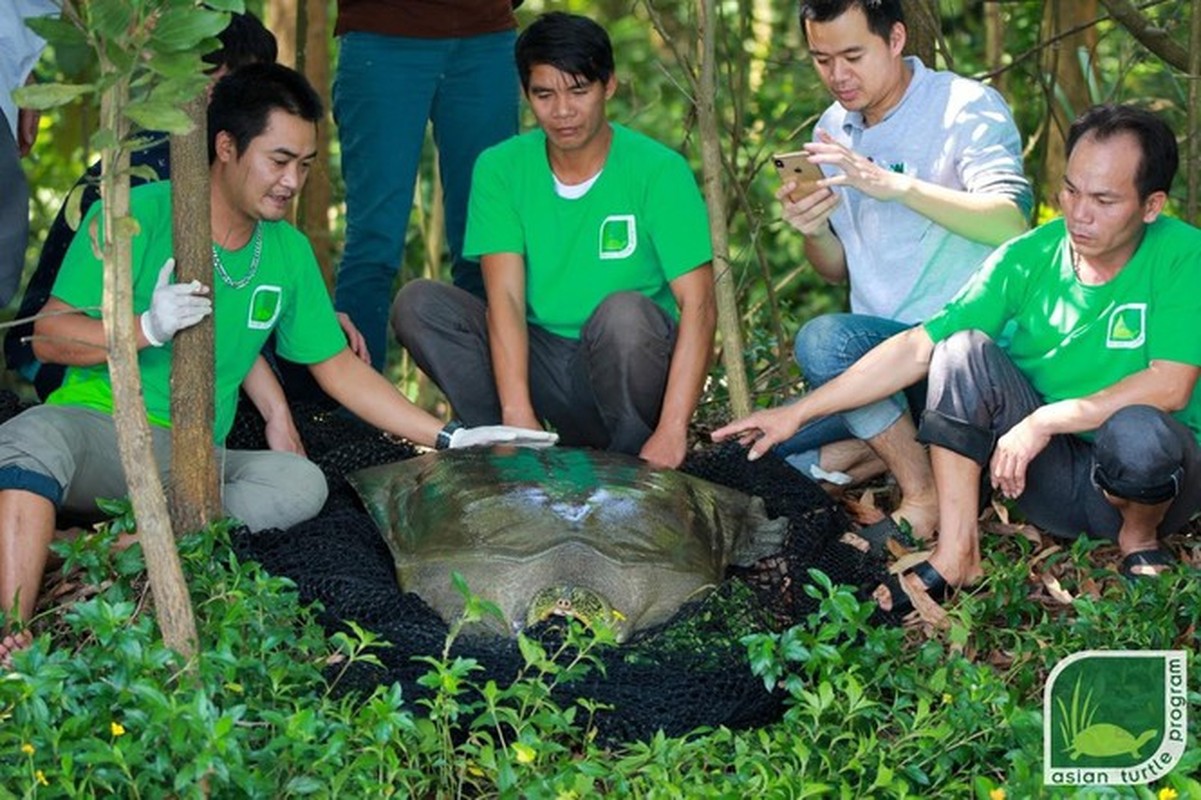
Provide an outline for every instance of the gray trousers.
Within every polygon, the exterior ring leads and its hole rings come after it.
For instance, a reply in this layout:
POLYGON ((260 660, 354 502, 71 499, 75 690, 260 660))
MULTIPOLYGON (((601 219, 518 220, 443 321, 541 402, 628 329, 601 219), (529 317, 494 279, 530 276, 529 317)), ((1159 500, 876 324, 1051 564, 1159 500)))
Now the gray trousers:
POLYGON ((26 179, 20 163, 20 154, 4 113, 0 110, 0 307, 6 306, 18 290, 24 267, 29 225, 28 191, 26 179))
MULTIPOLYGON (((95 502, 97 498, 120 498, 129 494, 120 458, 112 416, 102 412, 70 406, 36 406, 0 425, 0 489, 21 489, 42 495, 73 517, 96 518, 100 513, 95 502)), ((328 492, 324 476, 315 464, 296 454, 271 451, 228 450, 218 447, 216 457, 222 480, 222 500, 225 512, 255 531, 271 528, 287 528, 315 516, 323 506, 328 492)), ((151 425, 156 465, 165 486, 170 482, 171 431, 151 425)))
MULTIPOLYGON (((1139 405, 1120 409, 1096 430, 1092 442, 1075 435, 1056 435, 1028 467, 1026 489, 1016 503, 1031 522, 1057 536, 1072 538, 1082 533, 1116 540, 1122 522, 1120 513, 1104 498, 1103 490, 1115 497, 1148 504, 1172 501, 1159 528, 1160 536, 1179 530, 1201 506, 1201 448, 1190 429, 1154 407, 1139 405)), ((929 374, 927 404, 918 433, 918 441, 949 449, 974 461, 986 472, 997 439, 1044 403, 1024 375, 992 340, 978 331, 962 331, 939 343, 933 352, 929 374)))
MULTIPOLYGON (((639 292, 623 292, 610 295, 589 317, 578 340, 561 337, 535 325, 529 325, 529 386, 535 413, 560 434, 560 443, 637 454, 658 423, 676 334, 676 324, 661 308, 639 292)), ((400 343, 447 396, 458 417, 469 426, 501 423, 501 412, 489 347, 485 302, 458 287, 420 279, 404 285, 391 308, 391 325, 400 343)))

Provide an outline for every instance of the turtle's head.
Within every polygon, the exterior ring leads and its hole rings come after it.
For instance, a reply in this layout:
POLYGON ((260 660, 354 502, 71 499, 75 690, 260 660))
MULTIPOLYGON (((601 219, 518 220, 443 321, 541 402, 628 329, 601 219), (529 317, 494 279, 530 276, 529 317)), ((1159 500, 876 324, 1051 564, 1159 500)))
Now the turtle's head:
POLYGON ((526 623, 528 627, 556 616, 574 618, 590 628, 601 622, 611 626, 616 618, 610 602, 594 590, 574 585, 561 584, 546 587, 536 592, 529 604, 526 623))

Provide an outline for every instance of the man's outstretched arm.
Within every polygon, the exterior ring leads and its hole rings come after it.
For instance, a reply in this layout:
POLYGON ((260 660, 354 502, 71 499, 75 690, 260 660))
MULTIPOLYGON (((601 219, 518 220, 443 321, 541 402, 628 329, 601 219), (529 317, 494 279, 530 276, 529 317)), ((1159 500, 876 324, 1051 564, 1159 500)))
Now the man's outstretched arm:
POLYGON ((804 424, 816 419, 862 406, 889 396, 917 382, 927 375, 934 342, 922 326, 917 326, 898 333, 871 350, 838 377, 807 394, 796 403, 756 412, 714 431, 711 438, 719 442, 733 437, 751 447, 747 457, 753 461, 768 452, 772 446, 790 437, 804 424))

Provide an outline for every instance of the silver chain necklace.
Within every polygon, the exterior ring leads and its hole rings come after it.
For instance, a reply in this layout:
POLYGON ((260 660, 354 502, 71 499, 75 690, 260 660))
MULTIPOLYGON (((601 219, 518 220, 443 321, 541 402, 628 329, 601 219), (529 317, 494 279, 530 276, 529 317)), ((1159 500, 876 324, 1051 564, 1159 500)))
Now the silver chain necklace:
POLYGON ((252 281, 256 274, 259 266, 262 248, 262 233, 261 224, 255 223, 254 248, 248 272, 242 279, 235 281, 230 276, 222 262, 216 244, 211 244, 213 266, 225 284, 235 290, 245 287, 252 281))

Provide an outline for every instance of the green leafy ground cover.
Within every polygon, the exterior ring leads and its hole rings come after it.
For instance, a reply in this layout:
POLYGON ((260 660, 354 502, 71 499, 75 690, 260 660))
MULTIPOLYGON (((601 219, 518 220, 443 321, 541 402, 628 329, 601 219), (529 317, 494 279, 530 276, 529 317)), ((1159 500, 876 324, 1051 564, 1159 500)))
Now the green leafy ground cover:
MULTIPOLYGON (((552 687, 595 667, 594 655, 608 637, 574 630, 558 654, 526 641, 524 675, 509 688, 475 681, 472 660, 430 653, 425 683, 433 697, 411 704, 394 685, 365 696, 337 693, 339 671, 351 661, 369 659, 378 643, 366 630, 327 639, 310 610, 301 606, 290 583, 234 558, 224 529, 189 537, 181 545, 203 640, 202 654, 189 669, 160 644, 145 590, 138 547, 111 556, 112 527, 62 550, 66 564, 51 582, 37 640, 0 678, 0 797, 278 797, 475 796, 578 798, 601 795, 644 797, 1025 797, 1085 795, 1042 786, 1042 681, 1059 658, 1086 648, 1187 648, 1194 676, 1201 593, 1194 566, 1134 586, 1113 576, 1114 548, 1085 540, 1065 546, 1020 535, 1021 525, 992 522, 985 537, 987 580, 951 603, 941 624, 879 629, 866 623, 873 609, 846 589, 819 580, 820 612, 790 630, 744 639, 752 669, 789 696, 788 712, 780 723, 758 730, 701 730, 687 736, 605 747, 593 740, 590 703, 561 708, 548 698, 552 687)), ((1188 750, 1174 772, 1150 787, 1094 790, 1090 797, 1201 797, 1196 721, 1201 695, 1191 692, 1188 750)), ((1184 558, 1196 563, 1193 539, 1174 542, 1184 558)))

